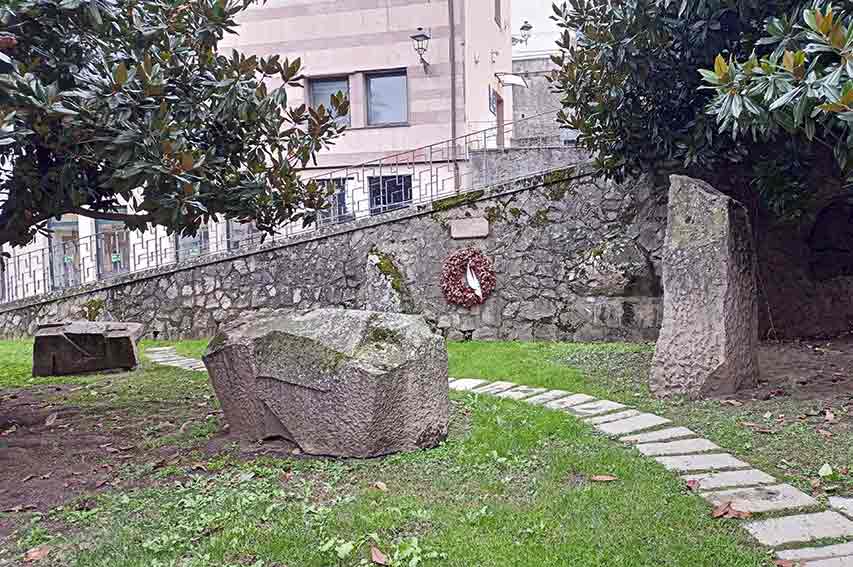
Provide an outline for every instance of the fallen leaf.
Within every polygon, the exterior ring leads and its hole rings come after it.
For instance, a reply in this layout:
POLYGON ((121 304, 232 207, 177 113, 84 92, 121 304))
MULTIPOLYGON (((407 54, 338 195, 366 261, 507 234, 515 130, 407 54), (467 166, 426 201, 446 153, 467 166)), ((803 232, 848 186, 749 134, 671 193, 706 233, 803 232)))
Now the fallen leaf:
POLYGON ((22 482, 25 483, 34 478, 35 478, 35 475, 30 474, 22 479, 22 482))
POLYGON ((821 484, 821 480, 817 479, 811 479, 810 482, 811 487, 816 490, 820 488, 822 483, 821 484))
POLYGON ((831 423, 835 422, 835 416, 831 409, 827 409, 825 414, 825 418, 824 418, 827 423, 831 423))
POLYGON ((833 433, 829 431, 821 429, 818 429, 817 432, 821 435, 827 438, 831 438, 833 435, 833 433))
POLYGON ((389 565, 388 559, 379 549, 374 546, 371 546, 371 559, 372 563, 385 566, 389 565))
POLYGON ((597 475, 590 478, 591 482, 613 482, 618 480, 618 477, 609 475, 597 475))
POLYGON ((701 484, 702 483, 698 480, 693 479, 686 482, 687 488, 694 492, 695 492, 699 490, 701 484))
POLYGON ((789 560, 776 560, 774 564, 775 566, 776 567, 797 567, 800 565, 799 564, 789 560))
POLYGON ((45 425, 49 427, 53 425, 56 421, 58 419, 58 415, 57 413, 53 413, 49 415, 45 421, 45 425))
POLYGON ((744 406, 743 405, 743 403, 737 400, 730 399, 732 400, 724 400, 720 403, 724 404, 729 405, 736 407, 744 406))
POLYGON ((819 470, 818 473, 820 477, 824 478, 832 476, 834 473, 832 466, 827 463, 822 466, 819 470))
POLYGON ((371 487, 382 492, 386 492, 388 491, 388 487, 385 483, 381 481, 376 481, 371 487))
POLYGON ((42 545, 37 547, 33 548, 26 552, 23 559, 28 562, 40 561, 40 560, 45 558, 50 552, 50 547, 46 545, 42 545))
POLYGON ((714 508, 712 512, 712 518, 719 518, 744 519, 751 517, 751 513, 737 510, 733 507, 733 503, 730 501, 722 503, 714 508))
POLYGON ((98 488, 101 488, 109 484, 109 481, 110 480, 106 479, 98 482, 95 486, 96 490, 98 488))

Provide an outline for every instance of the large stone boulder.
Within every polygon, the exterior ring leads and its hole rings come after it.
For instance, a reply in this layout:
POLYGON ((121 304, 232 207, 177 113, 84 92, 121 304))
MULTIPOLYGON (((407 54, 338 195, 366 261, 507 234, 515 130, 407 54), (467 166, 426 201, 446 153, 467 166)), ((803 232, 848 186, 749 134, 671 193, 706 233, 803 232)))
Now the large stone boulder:
POLYGON ((296 444, 305 454, 363 458, 433 447, 447 437, 449 413, 447 352, 444 339, 433 331, 421 316, 377 312, 321 309, 305 313, 282 310, 271 310, 249 313, 222 330, 209 345, 204 361, 231 430, 243 438, 260 439, 279 436, 296 444))
POLYGON ((132 370, 138 365, 137 343, 143 332, 144 327, 141 323, 69 321, 43 324, 38 327, 34 335, 33 368, 33 376, 52 376, 82 374, 112 370, 132 370))
POLYGON ((758 340, 757 265, 748 213, 743 205, 719 192, 706 183, 683 176, 672 176, 669 200, 669 213, 663 261, 664 313, 651 375, 651 390, 659 396, 679 395, 694 398, 723 396, 756 385, 758 376, 757 344, 758 340))

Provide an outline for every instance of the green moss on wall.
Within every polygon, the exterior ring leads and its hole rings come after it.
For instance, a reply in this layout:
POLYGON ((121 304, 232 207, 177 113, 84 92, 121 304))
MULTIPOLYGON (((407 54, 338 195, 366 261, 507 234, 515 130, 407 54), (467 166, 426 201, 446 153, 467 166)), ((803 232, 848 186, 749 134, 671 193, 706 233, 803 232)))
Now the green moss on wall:
POLYGON ((434 212, 439 212, 444 211, 477 201, 485 195, 485 191, 481 190, 457 195, 434 201, 432 207, 434 212))

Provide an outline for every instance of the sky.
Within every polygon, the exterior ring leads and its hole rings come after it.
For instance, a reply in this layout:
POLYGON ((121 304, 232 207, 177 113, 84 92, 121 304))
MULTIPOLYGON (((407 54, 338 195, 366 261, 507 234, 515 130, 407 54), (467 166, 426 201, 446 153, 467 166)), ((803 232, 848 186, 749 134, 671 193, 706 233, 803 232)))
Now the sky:
POLYGON ((513 54, 517 55, 534 52, 552 51, 556 49, 555 43, 559 36, 559 31, 555 22, 549 19, 553 13, 552 0, 512 0, 512 17, 513 21, 512 30, 514 35, 519 35, 521 26, 526 19, 533 25, 533 34, 527 46, 521 45, 515 47, 513 54))

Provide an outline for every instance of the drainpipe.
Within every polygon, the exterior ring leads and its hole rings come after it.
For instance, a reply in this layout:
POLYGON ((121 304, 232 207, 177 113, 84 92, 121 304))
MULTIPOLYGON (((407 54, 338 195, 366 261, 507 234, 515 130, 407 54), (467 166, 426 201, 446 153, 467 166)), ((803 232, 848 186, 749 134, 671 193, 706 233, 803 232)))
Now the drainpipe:
POLYGON ((448 0, 450 45, 449 50, 451 82, 451 159, 453 163, 454 173, 454 184, 456 192, 459 192, 461 184, 459 166, 457 159, 457 153, 456 140, 458 135, 457 128, 457 81, 456 58, 456 33, 455 10, 455 4, 454 0, 448 0))

